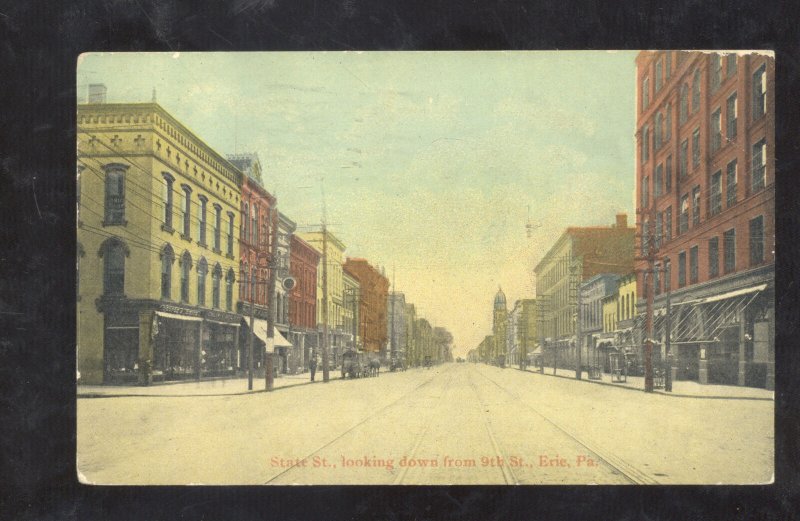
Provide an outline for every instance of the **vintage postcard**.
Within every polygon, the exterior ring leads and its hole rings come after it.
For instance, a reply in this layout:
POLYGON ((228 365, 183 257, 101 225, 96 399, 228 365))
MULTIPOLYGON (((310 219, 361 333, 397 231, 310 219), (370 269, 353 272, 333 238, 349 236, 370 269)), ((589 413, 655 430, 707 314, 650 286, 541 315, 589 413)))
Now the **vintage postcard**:
POLYGON ((710 51, 155 53, 86 53, 77 62, 77 470, 81 483, 104 485, 766 484, 774 480, 775 57, 770 51, 710 51))

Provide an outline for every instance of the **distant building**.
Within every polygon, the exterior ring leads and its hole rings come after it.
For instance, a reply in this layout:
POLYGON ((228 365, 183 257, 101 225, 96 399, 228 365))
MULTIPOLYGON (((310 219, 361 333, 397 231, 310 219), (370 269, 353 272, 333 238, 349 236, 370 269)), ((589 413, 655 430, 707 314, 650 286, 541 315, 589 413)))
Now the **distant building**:
POLYGON ((500 287, 494 299, 493 308, 493 321, 492 334, 494 341, 494 346, 492 347, 491 362, 497 364, 505 364, 507 354, 506 349, 508 321, 508 313, 505 295, 500 287))
POLYGON ((354 258, 348 258, 344 264, 348 272, 358 281, 360 289, 359 324, 359 332, 365 351, 376 354, 380 353, 387 340, 387 305, 389 281, 378 269, 370 265, 366 259, 354 258))
POLYGON ((580 287, 581 295, 581 309, 579 317, 581 324, 581 337, 579 341, 582 352, 581 358, 583 365, 596 367, 601 369, 606 366, 607 350, 600 347, 601 339, 603 335, 603 303, 604 299, 617 293, 620 276, 616 274, 599 274, 582 283, 580 287))
POLYGON ((393 291, 388 295, 387 310, 389 326, 388 327, 388 342, 389 358, 392 360, 405 360, 405 355, 407 339, 406 322, 405 311, 406 313, 406 305, 404 293, 393 291))
POLYGON ((405 359, 406 367, 415 367, 421 365, 420 353, 416 343, 417 339, 416 326, 417 317, 415 304, 406 302, 405 307, 405 336, 406 340, 405 349, 405 359))

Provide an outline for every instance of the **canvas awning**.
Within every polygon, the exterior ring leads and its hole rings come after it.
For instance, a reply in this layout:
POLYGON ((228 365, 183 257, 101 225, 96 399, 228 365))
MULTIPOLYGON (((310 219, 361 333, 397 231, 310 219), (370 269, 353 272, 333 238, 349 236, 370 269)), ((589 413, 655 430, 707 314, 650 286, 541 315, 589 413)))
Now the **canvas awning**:
POLYGON ((190 321, 198 322, 202 320, 202 318, 198 317, 189 316, 166 312, 161 311, 157 311, 155 314, 160 317, 168 318, 177 320, 190 321))
MULTIPOLYGON (((268 326, 267 321, 260 319, 254 319, 253 330, 254 334, 263 342, 267 345, 267 352, 273 352, 273 349, 269 346, 267 331, 268 333, 268 326)), ((273 326, 273 337, 274 347, 292 347, 292 344, 273 326)), ((249 327, 249 321, 245 320, 245 324, 249 327)))

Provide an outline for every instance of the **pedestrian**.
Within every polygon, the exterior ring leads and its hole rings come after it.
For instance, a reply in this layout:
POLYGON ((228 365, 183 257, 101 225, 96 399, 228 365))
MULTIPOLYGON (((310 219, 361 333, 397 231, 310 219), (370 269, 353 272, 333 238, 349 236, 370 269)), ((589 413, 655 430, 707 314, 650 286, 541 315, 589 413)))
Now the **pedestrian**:
POLYGON ((317 366, 316 356, 313 356, 309 362, 309 366, 310 372, 311 382, 314 382, 315 378, 315 374, 317 366))

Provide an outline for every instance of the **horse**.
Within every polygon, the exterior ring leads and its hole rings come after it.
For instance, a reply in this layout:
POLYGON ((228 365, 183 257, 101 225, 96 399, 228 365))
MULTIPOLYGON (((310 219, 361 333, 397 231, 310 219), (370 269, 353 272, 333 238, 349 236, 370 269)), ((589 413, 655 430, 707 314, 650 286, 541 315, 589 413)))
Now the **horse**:
POLYGON ((370 376, 377 376, 379 375, 380 365, 380 360, 376 358, 369 361, 369 368, 370 376))

